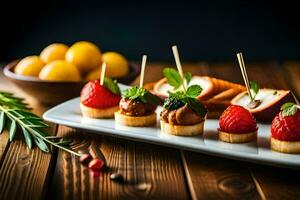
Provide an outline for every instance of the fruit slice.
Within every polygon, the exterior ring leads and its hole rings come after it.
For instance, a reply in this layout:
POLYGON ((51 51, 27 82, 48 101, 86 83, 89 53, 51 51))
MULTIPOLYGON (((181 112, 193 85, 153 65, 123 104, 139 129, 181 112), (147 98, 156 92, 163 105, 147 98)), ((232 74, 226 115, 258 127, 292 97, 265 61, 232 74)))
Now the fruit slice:
POLYGON ((260 100, 260 104, 257 107, 253 108, 249 108, 248 105, 250 103, 250 99, 246 91, 243 92, 239 94, 234 98, 231 100, 231 104, 234 105, 240 105, 248 109, 255 117, 258 121, 265 122, 271 122, 277 113, 279 113, 281 105, 282 105, 286 102, 295 102, 295 101, 291 92, 292 91, 284 90, 264 89, 260 89, 256 97, 257 100, 260 100))

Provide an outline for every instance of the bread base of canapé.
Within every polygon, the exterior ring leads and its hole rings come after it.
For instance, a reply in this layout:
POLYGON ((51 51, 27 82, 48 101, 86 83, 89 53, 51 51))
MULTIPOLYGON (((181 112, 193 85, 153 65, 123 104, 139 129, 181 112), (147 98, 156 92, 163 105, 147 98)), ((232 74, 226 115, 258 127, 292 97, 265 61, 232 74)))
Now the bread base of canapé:
POLYGON ((166 122, 162 120, 160 120, 160 124, 162 133, 179 136, 190 136, 199 135, 203 134, 204 124, 205 121, 203 120, 202 122, 192 125, 173 125, 166 122))
POLYGON ((139 127, 146 126, 150 126, 156 123, 156 114, 155 112, 149 115, 143 116, 130 116, 122 114, 120 111, 114 113, 115 117, 115 122, 121 125, 130 126, 139 127))
POLYGON ((257 131, 252 132, 248 133, 229 133, 221 131, 219 131, 218 138, 219 136, 219 140, 230 143, 245 143, 250 142, 256 139, 257 137, 257 131))
POLYGON ((93 108, 85 106, 84 104, 80 103, 80 106, 82 114, 84 117, 95 118, 112 118, 114 117, 114 113, 119 109, 119 107, 118 105, 113 107, 102 109, 93 108))
POLYGON ((272 137, 271 138, 270 142, 271 146, 271 149, 274 151, 285 153, 296 154, 296 153, 300 153, 300 141, 290 142, 292 141, 286 141, 278 140, 272 137))

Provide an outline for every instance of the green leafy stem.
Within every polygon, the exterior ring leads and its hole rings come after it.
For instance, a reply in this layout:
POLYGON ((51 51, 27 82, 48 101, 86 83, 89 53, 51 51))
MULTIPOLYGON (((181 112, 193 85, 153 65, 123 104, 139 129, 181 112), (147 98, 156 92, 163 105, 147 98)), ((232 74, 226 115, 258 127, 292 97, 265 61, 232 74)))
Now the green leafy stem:
POLYGON ((15 97, 10 93, 0 92, 0 135, 6 127, 9 131, 9 141, 12 142, 16 135, 18 128, 22 130, 27 146, 31 149, 33 145, 33 141, 43 152, 50 152, 47 144, 50 144, 58 148, 78 156, 82 155, 70 149, 71 140, 64 140, 63 138, 49 135, 45 129, 49 127, 40 117, 30 112, 30 109, 27 104, 23 102, 23 99, 15 97))

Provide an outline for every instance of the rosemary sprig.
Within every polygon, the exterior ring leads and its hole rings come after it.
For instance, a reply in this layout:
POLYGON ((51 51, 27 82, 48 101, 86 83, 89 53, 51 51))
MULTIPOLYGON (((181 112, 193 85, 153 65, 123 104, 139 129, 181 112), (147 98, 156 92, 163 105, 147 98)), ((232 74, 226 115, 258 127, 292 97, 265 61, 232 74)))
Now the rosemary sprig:
POLYGON ((12 93, 0 92, 0 135, 6 127, 9 131, 9 139, 11 143, 14 139, 18 129, 22 131, 25 141, 27 145, 30 149, 33 147, 33 143, 44 152, 50 152, 48 145, 51 145, 68 152, 78 156, 82 155, 72 150, 70 146, 71 141, 63 139, 64 138, 49 135, 46 130, 49 126, 43 122, 43 119, 36 115, 30 112, 30 107, 24 101, 24 99, 15 97, 12 93))

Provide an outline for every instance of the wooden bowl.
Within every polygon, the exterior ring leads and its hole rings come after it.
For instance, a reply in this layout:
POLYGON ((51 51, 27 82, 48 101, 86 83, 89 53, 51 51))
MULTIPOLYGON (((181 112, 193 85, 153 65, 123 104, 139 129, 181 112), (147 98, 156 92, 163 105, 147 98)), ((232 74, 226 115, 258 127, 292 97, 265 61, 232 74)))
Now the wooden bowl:
MULTIPOLYGON (((48 105, 55 105, 62 102, 80 95, 80 91, 87 81, 72 82, 68 81, 69 82, 59 81, 51 81, 41 80, 35 77, 18 75, 14 73, 14 68, 20 60, 17 60, 10 63, 5 66, 3 71, 5 76, 12 82, 29 95, 34 97, 38 101, 43 104, 48 105)), ((133 63, 129 63, 130 71, 128 75, 124 77, 117 78, 117 82, 125 84, 129 84, 134 81, 137 76, 139 75, 140 71, 140 67, 133 63)))

